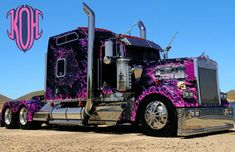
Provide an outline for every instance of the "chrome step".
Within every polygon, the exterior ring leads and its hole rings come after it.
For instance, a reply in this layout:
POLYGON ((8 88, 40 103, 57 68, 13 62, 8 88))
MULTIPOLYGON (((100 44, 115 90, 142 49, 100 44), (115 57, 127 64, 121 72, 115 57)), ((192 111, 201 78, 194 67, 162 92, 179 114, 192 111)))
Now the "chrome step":
POLYGON ((55 125, 70 126, 83 126, 83 120, 50 120, 49 123, 51 125, 55 125))
POLYGON ((125 102, 117 102, 110 104, 111 103, 106 103, 98 105, 95 107, 95 111, 93 115, 92 115, 88 121, 88 124, 94 124, 111 125, 116 125, 122 113, 125 106, 123 105, 127 103, 125 102))

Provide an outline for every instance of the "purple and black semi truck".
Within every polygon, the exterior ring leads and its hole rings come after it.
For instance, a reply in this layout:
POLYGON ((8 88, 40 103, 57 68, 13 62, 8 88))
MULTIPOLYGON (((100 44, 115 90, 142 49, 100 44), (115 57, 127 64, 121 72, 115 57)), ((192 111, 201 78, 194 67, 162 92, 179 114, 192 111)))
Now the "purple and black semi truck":
POLYGON ((140 31, 140 37, 136 37, 122 34, 116 34, 111 31, 99 28, 95 28, 95 13, 85 4, 82 5, 85 13, 88 17, 88 27, 81 27, 69 32, 54 36, 49 39, 48 49, 46 57, 46 64, 45 93, 43 97, 35 97, 31 100, 17 101, 9 101, 4 104, 1 115, 1 124, 7 128, 15 128, 28 129, 34 126, 39 126, 43 123, 56 126, 90 126, 128 124, 141 127, 144 133, 148 135, 159 136, 159 135, 172 136, 177 135, 182 136, 226 130, 233 128, 233 111, 226 99, 226 95, 220 92, 218 78, 218 67, 216 62, 203 55, 193 58, 178 58, 174 59, 160 58, 160 54, 165 51, 159 45, 146 39, 146 28, 141 20, 138 24, 140 31))

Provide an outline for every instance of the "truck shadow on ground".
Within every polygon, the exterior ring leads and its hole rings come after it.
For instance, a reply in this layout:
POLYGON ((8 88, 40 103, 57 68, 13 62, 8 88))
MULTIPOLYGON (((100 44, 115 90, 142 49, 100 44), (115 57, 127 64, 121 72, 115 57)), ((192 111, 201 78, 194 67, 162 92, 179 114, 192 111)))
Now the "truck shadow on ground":
MULTIPOLYGON (((43 129, 50 130, 62 131, 75 132, 85 132, 94 133, 111 134, 115 134, 120 135, 131 134, 133 133, 138 135, 139 136, 148 136, 146 135, 145 135, 140 127, 134 127, 130 125, 117 125, 115 126, 96 127, 82 127, 78 126, 74 127, 66 126, 62 126, 50 127, 52 126, 43 127, 43 129)), ((205 137, 209 136, 213 136, 222 134, 229 135, 227 134, 233 135, 231 134, 235 135, 235 130, 227 130, 225 131, 220 131, 211 133, 207 133, 195 135, 186 136, 186 137, 179 136, 170 138, 177 138, 188 139, 205 137)), ((162 137, 169 138, 169 136, 159 136, 157 137, 162 137)), ((154 137, 156 137, 155 135, 154 137)))
POLYGON ((221 134, 226 135, 235 135, 235 130, 224 130, 226 131, 221 131, 209 133, 194 135, 192 135, 184 137, 182 138, 187 139, 198 138, 210 136, 219 135, 223 135, 221 134))
POLYGON ((92 127, 88 126, 84 127, 77 126, 75 127, 65 126, 61 126, 51 127, 47 128, 47 127, 44 129, 51 129, 59 131, 63 131, 76 132, 90 132, 108 134, 123 134, 138 133, 142 133, 142 130, 139 128, 128 125, 119 125, 115 126, 108 126, 96 127, 92 127))

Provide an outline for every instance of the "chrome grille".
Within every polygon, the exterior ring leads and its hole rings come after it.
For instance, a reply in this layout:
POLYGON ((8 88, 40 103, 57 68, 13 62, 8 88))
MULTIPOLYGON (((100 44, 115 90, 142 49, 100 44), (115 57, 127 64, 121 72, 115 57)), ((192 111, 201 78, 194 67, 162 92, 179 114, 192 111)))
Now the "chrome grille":
POLYGON ((209 68, 208 69, 205 65, 209 64, 208 63, 206 64, 202 64, 205 66, 198 66, 198 76, 199 86, 200 96, 201 104, 205 105, 218 105, 220 104, 220 100, 218 92, 219 92, 218 89, 217 70, 217 66, 214 67, 216 68, 211 68, 211 66, 212 65, 208 65, 209 68))
POLYGON ((216 77, 216 73, 217 73, 215 69, 208 69, 199 67, 198 69, 199 77, 200 90, 201 100, 204 103, 219 103, 217 81, 216 77))

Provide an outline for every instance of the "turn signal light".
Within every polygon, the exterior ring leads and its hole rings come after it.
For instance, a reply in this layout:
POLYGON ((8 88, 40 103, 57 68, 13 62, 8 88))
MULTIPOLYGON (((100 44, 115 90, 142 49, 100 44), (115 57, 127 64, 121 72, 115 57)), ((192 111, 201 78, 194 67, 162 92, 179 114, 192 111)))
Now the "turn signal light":
POLYGON ((200 117, 200 111, 194 110, 190 110, 189 113, 188 113, 190 118, 195 117, 200 117))
POLYGON ((184 91, 183 94, 183 98, 193 98, 194 96, 194 92, 190 91, 184 91))

